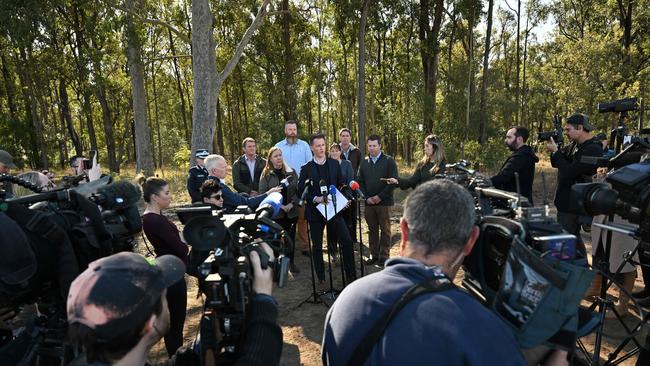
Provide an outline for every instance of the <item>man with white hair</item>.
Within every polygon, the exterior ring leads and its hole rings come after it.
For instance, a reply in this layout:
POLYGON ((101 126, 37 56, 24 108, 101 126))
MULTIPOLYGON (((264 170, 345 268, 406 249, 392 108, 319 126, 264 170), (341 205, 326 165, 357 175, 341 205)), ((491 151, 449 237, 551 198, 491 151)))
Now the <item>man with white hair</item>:
POLYGON ((209 175, 208 179, 212 179, 220 182, 220 186, 222 190, 223 200, 223 205, 227 212, 233 212, 238 206, 245 205, 255 210, 265 198, 270 194, 276 192, 281 192, 281 186, 271 188, 266 192, 254 197, 250 197, 234 192, 231 188, 226 185, 225 180, 228 170, 228 163, 222 155, 212 154, 206 157, 204 163, 209 175))

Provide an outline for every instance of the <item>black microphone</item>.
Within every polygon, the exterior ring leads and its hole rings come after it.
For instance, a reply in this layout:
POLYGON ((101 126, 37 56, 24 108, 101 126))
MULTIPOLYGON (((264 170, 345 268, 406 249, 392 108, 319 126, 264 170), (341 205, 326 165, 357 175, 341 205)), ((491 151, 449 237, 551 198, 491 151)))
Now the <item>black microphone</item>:
POLYGON ((340 190, 343 195, 349 200, 354 200, 355 198, 355 197, 351 188, 347 185, 343 185, 340 190))
POLYGON ((290 185, 293 178, 293 176, 288 176, 281 180, 280 184, 285 190, 290 185))
POLYGON ((323 197, 326 197, 328 193, 328 188, 324 180, 322 178, 319 183, 320 188, 320 192, 323 197))
POLYGON ((305 185, 299 201, 298 204, 299 206, 303 206, 305 202, 306 197, 309 189, 313 184, 312 180, 310 179, 306 179, 305 181, 305 185))
POLYGON ((137 204, 142 196, 141 190, 135 185, 126 180, 122 180, 100 187, 97 191, 97 193, 93 194, 90 199, 97 204, 101 205, 104 209, 111 210, 120 210, 137 204))

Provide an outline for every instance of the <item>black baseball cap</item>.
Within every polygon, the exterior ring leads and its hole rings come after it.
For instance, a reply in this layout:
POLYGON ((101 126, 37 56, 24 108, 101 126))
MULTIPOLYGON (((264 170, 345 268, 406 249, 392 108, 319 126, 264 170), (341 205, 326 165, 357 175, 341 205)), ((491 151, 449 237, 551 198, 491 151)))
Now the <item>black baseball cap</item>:
POLYGON ((566 123, 568 124, 575 125, 582 125, 584 130, 588 131, 592 131, 593 130, 593 126, 589 123, 588 117, 584 114, 580 113, 576 113, 567 118, 566 123))
POLYGON ((79 323, 93 329, 97 338, 104 341, 108 341, 132 329, 135 324, 141 324, 151 315, 164 290, 183 278, 185 271, 185 265, 181 259, 172 255, 164 255, 154 259, 129 252, 122 252, 92 262, 85 271, 76 278, 71 285, 67 301, 67 317, 70 324, 79 323))

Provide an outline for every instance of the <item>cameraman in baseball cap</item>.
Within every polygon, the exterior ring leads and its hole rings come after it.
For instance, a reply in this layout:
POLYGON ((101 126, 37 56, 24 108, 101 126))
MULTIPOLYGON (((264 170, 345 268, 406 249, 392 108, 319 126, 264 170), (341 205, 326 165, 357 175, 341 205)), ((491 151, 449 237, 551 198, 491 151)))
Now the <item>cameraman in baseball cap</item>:
MULTIPOLYGON (((73 345, 84 352, 86 364, 94 366, 107 365, 148 365, 147 358, 151 349, 169 330, 169 315, 165 294, 167 288, 181 279, 185 272, 185 264, 178 258, 171 255, 163 255, 155 259, 147 259, 135 253, 123 252, 94 261, 71 285, 67 302, 67 312, 70 339, 73 345)), ((277 324, 277 304, 271 296, 272 286, 272 273, 270 268, 262 270, 257 252, 251 252, 250 257, 254 273, 253 287, 256 294, 251 304, 251 315, 246 332, 246 342, 238 364, 278 364, 282 347, 282 330, 277 324)), ((163 365, 200 365, 200 355, 186 348, 181 348, 163 365)), ((266 244, 262 243, 265 251, 273 258, 273 252, 266 244)))

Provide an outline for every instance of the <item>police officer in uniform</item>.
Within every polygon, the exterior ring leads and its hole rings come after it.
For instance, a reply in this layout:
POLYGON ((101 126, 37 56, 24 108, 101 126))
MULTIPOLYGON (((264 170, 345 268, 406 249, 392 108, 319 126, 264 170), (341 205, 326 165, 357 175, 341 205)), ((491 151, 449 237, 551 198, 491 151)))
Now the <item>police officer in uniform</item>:
POLYGON ((195 156, 197 165, 190 168, 187 183, 187 188, 192 201, 192 203, 198 202, 202 202, 202 196, 201 198, 200 188, 203 182, 207 180, 209 174, 204 165, 204 160, 209 154, 208 149, 199 149, 195 151, 195 156))

